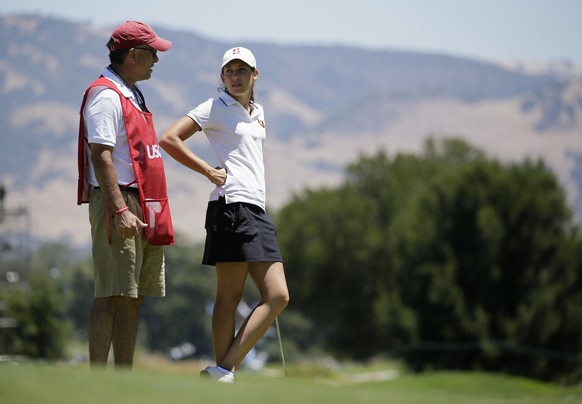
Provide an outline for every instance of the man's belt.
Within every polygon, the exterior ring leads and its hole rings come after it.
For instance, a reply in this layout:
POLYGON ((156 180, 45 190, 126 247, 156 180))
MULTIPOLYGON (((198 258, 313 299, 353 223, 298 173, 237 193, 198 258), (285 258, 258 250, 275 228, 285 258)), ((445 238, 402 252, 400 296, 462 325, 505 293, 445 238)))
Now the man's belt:
MULTIPOLYGON (((120 189, 123 193, 124 191, 127 192, 132 193, 138 195, 139 195, 139 189, 136 187, 125 187, 121 185, 120 184, 120 189)), ((93 189, 100 190, 100 187, 98 186, 93 186, 93 189)))

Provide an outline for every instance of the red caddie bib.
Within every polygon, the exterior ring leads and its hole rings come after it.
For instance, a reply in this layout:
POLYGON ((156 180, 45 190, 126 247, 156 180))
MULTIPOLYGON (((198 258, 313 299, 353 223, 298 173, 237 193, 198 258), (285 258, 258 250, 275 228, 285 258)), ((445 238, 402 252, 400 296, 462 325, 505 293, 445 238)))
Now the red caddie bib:
POLYGON ((78 151, 78 205, 89 202, 91 187, 87 179, 88 166, 89 162, 86 153, 87 137, 83 117, 84 108, 89 90, 96 86, 106 86, 119 94, 126 128, 133 169, 139 190, 143 216, 142 220, 146 223, 145 234, 150 243, 157 245, 172 245, 174 241, 174 234, 167 194, 165 171, 161 153, 154 127, 152 114, 141 110, 134 105, 132 101, 124 96, 112 82, 104 77, 100 77, 91 84, 85 92, 80 112, 78 151))

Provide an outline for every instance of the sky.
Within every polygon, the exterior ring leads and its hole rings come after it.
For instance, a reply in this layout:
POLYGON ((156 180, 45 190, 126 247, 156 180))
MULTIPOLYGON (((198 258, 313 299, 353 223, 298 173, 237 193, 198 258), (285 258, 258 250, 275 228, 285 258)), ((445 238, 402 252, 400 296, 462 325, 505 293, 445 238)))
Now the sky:
POLYGON ((34 13, 113 28, 125 20, 140 20, 151 25, 194 32, 210 39, 233 42, 254 41, 278 44, 309 45, 342 45, 373 49, 439 53, 474 58, 489 61, 547 63, 570 61, 582 65, 582 0, 355 0, 293 0, 289 1, 263 0, 236 1, 228 0, 209 1, 181 0, 98 0, 91 2, 75 0, 1 0, 0 15, 34 13))

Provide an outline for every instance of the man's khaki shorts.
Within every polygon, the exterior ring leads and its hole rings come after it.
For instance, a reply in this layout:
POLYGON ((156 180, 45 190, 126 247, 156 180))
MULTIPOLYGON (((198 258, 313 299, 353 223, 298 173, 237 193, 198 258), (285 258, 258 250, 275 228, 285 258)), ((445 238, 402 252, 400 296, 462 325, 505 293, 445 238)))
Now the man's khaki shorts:
MULTIPOLYGON (((150 245, 142 229, 141 235, 128 239, 124 239, 118 236, 113 219, 108 218, 109 232, 107 226, 106 199, 100 189, 94 189, 91 194, 89 208, 89 218, 91 226, 92 240, 92 250, 95 278, 95 297, 124 296, 136 298, 140 296, 149 296, 160 297, 165 296, 165 268, 163 246, 150 245)), ((143 221, 142 211, 138 194, 126 191, 122 191, 126 203, 130 211, 143 221)), ((111 208, 109 208, 107 213, 111 216, 111 208)))

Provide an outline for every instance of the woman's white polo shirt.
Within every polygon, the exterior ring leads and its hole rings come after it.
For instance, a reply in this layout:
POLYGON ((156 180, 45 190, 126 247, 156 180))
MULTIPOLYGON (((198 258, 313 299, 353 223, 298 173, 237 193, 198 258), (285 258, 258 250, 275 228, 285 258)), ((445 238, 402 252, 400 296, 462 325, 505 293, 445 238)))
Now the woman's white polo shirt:
POLYGON ((210 195, 210 200, 216 200, 221 196, 225 197, 226 203, 243 202, 257 205, 266 211, 266 197, 265 176, 263 154, 263 145, 266 139, 266 134, 263 108, 258 104, 253 104, 253 109, 250 115, 242 105, 224 91, 219 97, 210 99, 202 103, 186 115, 192 119, 201 127, 215 151, 220 163, 227 171, 227 179, 225 185, 217 187, 210 195))

